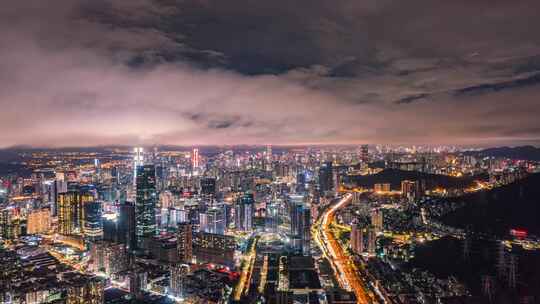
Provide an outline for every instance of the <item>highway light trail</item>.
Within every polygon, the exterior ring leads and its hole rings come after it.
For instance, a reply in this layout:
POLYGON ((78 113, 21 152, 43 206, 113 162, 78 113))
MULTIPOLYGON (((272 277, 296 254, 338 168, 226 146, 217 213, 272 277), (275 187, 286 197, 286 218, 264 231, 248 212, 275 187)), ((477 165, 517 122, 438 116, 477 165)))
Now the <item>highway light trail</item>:
POLYGON ((234 301, 240 301, 242 296, 248 292, 251 275, 256 256, 256 249, 257 243, 259 239, 259 236, 257 236, 251 240, 253 240, 251 245, 248 249, 246 253, 243 266, 241 271, 241 275, 238 283, 234 292, 234 301))
POLYGON ((353 263, 349 256, 346 255, 343 249, 333 235, 329 228, 330 224, 333 222, 335 214, 339 209, 345 207, 352 199, 352 194, 346 194, 340 201, 326 210, 317 224, 318 228, 316 232, 315 238, 325 256, 327 256, 334 270, 337 279, 341 287, 348 290, 352 290, 356 295, 358 303, 370 303, 370 301, 357 271, 352 267, 353 263))

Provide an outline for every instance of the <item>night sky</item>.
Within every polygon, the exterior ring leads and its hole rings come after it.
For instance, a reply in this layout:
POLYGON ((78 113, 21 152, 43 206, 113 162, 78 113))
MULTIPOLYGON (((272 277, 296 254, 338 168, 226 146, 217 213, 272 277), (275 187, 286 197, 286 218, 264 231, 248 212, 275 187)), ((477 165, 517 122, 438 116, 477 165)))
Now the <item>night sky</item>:
POLYGON ((335 143, 446 144, 483 146, 540 144, 540 0, 295 0, 109 0, 3 0, 0 4, 0 148, 16 145, 50 146, 134 145, 139 144, 199 145, 208 144, 331 144, 335 143))

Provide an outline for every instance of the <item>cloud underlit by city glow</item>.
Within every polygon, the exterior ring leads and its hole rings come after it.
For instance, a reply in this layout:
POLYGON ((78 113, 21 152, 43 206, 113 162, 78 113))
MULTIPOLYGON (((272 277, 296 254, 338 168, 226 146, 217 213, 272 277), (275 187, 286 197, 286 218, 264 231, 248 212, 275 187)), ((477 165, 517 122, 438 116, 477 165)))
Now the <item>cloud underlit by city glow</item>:
POLYGON ((410 1, 405 4, 395 1, 299 1, 207 1, 101 0, 97 1, 61 0, 50 2, 33 0, 9 1, 0 4, 0 100, 2 107, 0 114, 0 146, 28 145, 35 146, 73 146, 151 144, 189 145, 238 144, 374 143, 431 144, 450 143, 473 146, 537 144, 539 140, 540 39, 535 30, 540 24, 537 14, 540 4, 536 1, 410 1))

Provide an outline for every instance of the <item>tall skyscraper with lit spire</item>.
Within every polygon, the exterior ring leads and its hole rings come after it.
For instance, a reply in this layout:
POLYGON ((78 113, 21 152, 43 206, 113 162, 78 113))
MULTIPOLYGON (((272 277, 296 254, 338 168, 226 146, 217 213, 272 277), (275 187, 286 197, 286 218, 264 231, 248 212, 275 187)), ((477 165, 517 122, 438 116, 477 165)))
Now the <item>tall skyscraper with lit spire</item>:
POLYGON ((137 179, 137 169, 144 164, 144 152, 142 147, 138 147, 134 148, 134 154, 133 173, 133 181, 134 185, 136 185, 137 179))
POLYGON ((193 170, 196 170, 200 165, 200 161, 199 150, 198 148, 194 148, 192 154, 192 164, 193 170))
POLYGON ((137 246, 141 249, 147 248, 148 241, 156 234, 156 217, 155 210, 157 203, 156 183, 155 168, 153 165, 142 165, 137 168, 136 185, 136 203, 135 207, 136 225, 136 230, 137 246))

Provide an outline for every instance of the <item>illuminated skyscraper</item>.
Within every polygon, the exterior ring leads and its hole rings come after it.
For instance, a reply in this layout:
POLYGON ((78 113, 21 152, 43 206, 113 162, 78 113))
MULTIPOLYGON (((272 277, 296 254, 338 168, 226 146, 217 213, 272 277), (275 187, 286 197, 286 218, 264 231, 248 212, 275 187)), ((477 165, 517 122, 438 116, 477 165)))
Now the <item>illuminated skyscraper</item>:
POLYGON ((340 190, 341 186, 341 175, 339 171, 339 168, 334 168, 332 174, 332 180, 334 184, 333 187, 333 189, 337 192, 340 190))
POLYGON ((134 185, 136 185, 137 179, 137 171, 139 167, 144 165, 144 152, 142 147, 137 147, 135 148, 134 149, 134 153, 133 172, 133 181, 134 185))
POLYGON ((357 223, 353 223, 351 228, 351 232, 350 243, 352 251, 357 254, 361 254, 364 250, 363 229, 361 225, 357 223))
POLYGON ((74 189, 67 192, 59 194, 58 213, 58 232, 63 235, 82 234, 84 233, 85 223, 85 204, 88 203, 94 202, 94 195, 91 193, 81 189, 74 189))
POLYGON ((200 164, 199 148, 194 148, 192 154, 192 166, 194 170, 198 168, 199 168, 200 164))
POLYGON ((27 234, 35 234, 46 233, 50 229, 51 225, 50 211, 47 209, 41 209, 43 210, 38 210, 30 212, 27 217, 27 234))
POLYGON ((193 256, 193 236, 192 225, 188 223, 181 223, 178 225, 177 238, 177 251, 179 260, 183 263, 191 263, 193 256))
POLYGON ((250 231, 253 229, 254 205, 254 198, 252 193, 246 193, 238 199, 235 208, 235 219, 236 229, 240 231, 250 231))
POLYGON ((183 298, 185 294, 184 286, 186 278, 190 271, 189 265, 183 264, 173 264, 170 269, 170 288, 169 293, 173 296, 179 298, 183 298))
POLYGON ((303 209, 304 201, 304 196, 300 195, 291 195, 288 199, 289 210, 290 214, 291 234, 295 236, 300 234, 301 228, 301 218, 302 218, 301 214, 303 209))
POLYGON ((59 206, 58 207, 59 199, 59 195, 67 192, 67 182, 63 180, 63 174, 58 173, 58 178, 62 178, 54 181, 53 186, 53 194, 54 196, 53 201, 51 205, 51 212, 53 216, 58 216, 58 212, 59 206))
POLYGON ((322 164, 320 168, 319 169, 319 190, 323 193, 334 190, 332 189, 334 185, 333 180, 333 169, 332 162, 327 162, 323 164, 322 164))
POLYGON ((271 162, 272 160, 272 147, 271 145, 267 145, 266 148, 266 157, 267 161, 271 162))
POLYGON ((92 202, 88 202, 84 204, 84 218, 85 216, 84 225, 84 236, 90 240, 95 240, 99 239, 103 236, 102 215, 102 202, 98 201, 94 201, 92 202))
POLYGON ((289 203, 291 226, 291 235, 296 241, 297 250, 301 252, 305 255, 310 255, 311 231, 311 206, 305 203, 303 196, 294 195, 289 197, 289 203))
POLYGON ((8 207, 0 211, 0 236, 5 239, 17 239, 20 235, 20 229, 19 220, 15 213, 15 209, 8 207))
POLYGON ((373 209, 371 212, 371 222, 372 226, 376 229, 376 232, 381 232, 383 229, 383 211, 380 209, 373 209))
POLYGON ((278 232, 279 214, 279 206, 277 202, 275 201, 271 201, 273 202, 267 202, 266 205, 266 210, 265 227, 267 231, 276 233, 278 232))
POLYGON ((265 165, 265 170, 270 171, 272 170, 273 155, 272 154, 272 147, 271 145, 267 145, 266 148, 264 161, 265 165))
POLYGON ((216 193, 216 179, 212 177, 205 177, 201 179, 200 183, 201 193, 205 195, 215 195, 216 193))
POLYGON ((218 234, 225 234, 225 229, 226 223, 224 209, 222 208, 211 208, 205 212, 199 213, 200 223, 200 230, 207 233, 218 234))
POLYGON ((155 167, 152 165, 144 165, 137 168, 136 189, 136 203, 135 207, 136 225, 137 246, 142 249, 147 249, 148 242, 156 233, 156 214, 155 210, 157 203, 157 199, 155 179, 155 167))
POLYGON ((306 256, 310 256, 311 254, 311 208, 309 205, 305 205, 304 207, 303 205, 302 216, 302 222, 301 231, 300 237, 302 241, 302 254, 306 256))
POLYGON ((367 164, 369 161, 368 145, 362 145, 361 148, 360 154, 360 158, 363 163, 367 164))

